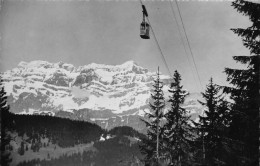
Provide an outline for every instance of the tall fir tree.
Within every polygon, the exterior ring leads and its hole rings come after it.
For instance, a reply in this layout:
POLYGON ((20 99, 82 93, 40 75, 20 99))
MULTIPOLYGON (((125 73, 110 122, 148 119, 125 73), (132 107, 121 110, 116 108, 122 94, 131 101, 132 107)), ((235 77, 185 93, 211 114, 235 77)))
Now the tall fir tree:
POLYGON ((150 106, 151 110, 150 113, 146 113, 147 117, 148 116, 149 120, 143 120, 145 123, 148 130, 147 131, 147 138, 146 138, 142 140, 143 144, 139 146, 141 151, 145 156, 145 162, 150 164, 151 165, 158 165, 160 159, 163 153, 163 148, 162 144, 163 144, 162 138, 163 136, 163 132, 162 119, 164 115, 163 113, 163 109, 165 106, 165 101, 163 92, 162 88, 163 88, 162 82, 160 80, 159 68, 158 67, 157 77, 154 81, 153 89, 151 95, 150 106))
POLYGON ((10 141, 11 139, 9 133, 8 135, 8 131, 10 130, 9 120, 10 122, 9 113, 9 107, 7 104, 7 98, 6 93, 4 90, 4 88, 2 82, 2 78, 0 75, 0 106, 1 128, 1 166, 8 166, 12 160, 10 157, 10 152, 8 146, 10 146, 10 141))
POLYGON ((165 118, 166 116, 167 121, 165 125, 165 138, 167 150, 170 159, 172 163, 178 166, 185 165, 189 165, 191 148, 191 142, 193 137, 190 124, 187 122, 190 120, 190 116, 187 115, 188 113, 186 109, 181 106, 184 102, 185 98, 188 94, 189 93, 185 90, 184 90, 182 85, 181 84, 181 76, 176 70, 173 78, 173 82, 169 90, 171 96, 169 96, 169 102, 171 103, 171 107, 170 110, 166 113, 165 118))
POLYGON ((259 97, 259 86, 260 46, 260 4, 252 2, 241 0, 237 0, 232 2, 232 6, 240 13, 246 16, 248 16, 253 25, 247 28, 241 28, 231 29, 233 32, 242 38, 244 46, 250 50, 250 55, 236 56, 232 57, 235 61, 240 63, 246 65, 246 69, 236 69, 226 68, 225 71, 227 75, 227 79, 234 87, 225 87, 224 90, 225 92, 230 94, 231 98, 234 102, 232 109, 232 121, 230 127, 230 137, 234 142, 238 142, 233 146, 237 146, 236 151, 237 161, 239 165, 258 165, 259 131, 259 106, 260 102, 259 97))
POLYGON ((213 79, 211 77, 204 93, 201 93, 203 98, 204 98, 205 102, 199 101, 199 103, 205 107, 205 109, 202 116, 199 116, 199 123, 193 122, 198 132, 198 136, 195 141, 197 146, 199 150, 199 154, 198 161, 201 163, 213 166, 214 165, 220 165, 225 163, 223 158, 225 153, 227 155, 225 143, 224 137, 225 138, 228 125, 230 120, 228 102, 223 99, 221 92, 220 94, 221 87, 213 83, 213 79))
POLYGON ((20 148, 18 152, 20 155, 24 155, 25 152, 25 148, 23 140, 20 145, 20 148))

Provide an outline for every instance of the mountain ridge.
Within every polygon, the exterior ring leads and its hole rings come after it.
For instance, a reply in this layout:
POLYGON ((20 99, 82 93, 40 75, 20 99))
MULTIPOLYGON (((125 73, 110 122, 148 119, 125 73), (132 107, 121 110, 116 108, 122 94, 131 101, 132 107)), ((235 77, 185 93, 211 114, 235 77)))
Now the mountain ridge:
MULTIPOLYGON (((22 114, 45 114, 77 118, 83 120, 91 121, 97 123, 106 128, 110 129, 112 126, 124 124, 131 116, 132 121, 144 116, 145 112, 149 112, 149 102, 151 89, 156 73, 140 66, 135 61, 128 61, 120 65, 107 65, 92 63, 87 65, 76 67, 71 64, 62 62, 52 63, 40 60, 28 62, 20 62, 17 67, 7 71, 2 74, 4 86, 8 96, 8 102, 11 112, 22 114), (100 118, 107 119, 102 121, 100 118), (107 125, 102 125, 103 122, 107 125)), ((166 99, 169 95, 168 90, 172 79, 166 75, 159 75, 164 85, 163 89, 166 99)), ((190 110, 195 114, 199 114, 198 110, 202 108, 195 102, 188 101, 190 110)), ((138 125, 130 126, 138 129, 138 125)))

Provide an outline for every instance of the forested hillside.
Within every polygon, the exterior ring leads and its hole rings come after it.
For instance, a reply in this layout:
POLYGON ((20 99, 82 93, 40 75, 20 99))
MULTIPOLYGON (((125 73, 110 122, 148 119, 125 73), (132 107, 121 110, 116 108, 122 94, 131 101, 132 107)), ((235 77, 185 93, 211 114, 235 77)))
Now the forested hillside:
POLYGON ((64 155, 57 159, 41 160, 43 161, 37 160, 35 160, 27 162, 23 162, 18 165, 19 166, 34 166, 38 164, 40 165, 55 166, 76 166, 74 165, 81 166, 88 166, 92 165, 99 166, 127 166, 133 164, 141 164, 142 155, 140 154, 138 146, 140 145, 137 143, 131 144, 131 141, 126 137, 115 137, 105 141, 97 142, 94 145, 95 150, 93 151, 86 151, 81 154, 81 153, 74 154, 69 156, 68 155, 64 155))
POLYGON ((102 166, 103 165, 126 165, 130 163, 140 162, 142 156, 139 150, 139 141, 146 136, 129 127, 125 126, 117 127, 108 131, 104 130, 98 125, 82 121, 78 121, 50 116, 34 115, 16 115, 7 111, 4 116, 8 119, 9 123, 5 127, 10 138, 10 145, 6 146, 10 152, 12 160, 11 165, 24 165, 28 166, 37 164, 44 165, 89 165, 94 164, 102 166))
POLYGON ((68 147, 76 145, 76 144, 89 143, 93 141, 99 140, 100 137, 105 131, 98 126, 98 125, 87 122, 82 121, 78 121, 67 119, 55 117, 48 116, 32 115, 17 115, 10 113, 8 118, 10 123, 6 127, 10 129, 10 131, 18 133, 18 136, 22 136, 26 135, 27 139, 22 141, 34 144, 40 143, 41 138, 48 138, 50 142, 55 143, 61 147, 68 147))

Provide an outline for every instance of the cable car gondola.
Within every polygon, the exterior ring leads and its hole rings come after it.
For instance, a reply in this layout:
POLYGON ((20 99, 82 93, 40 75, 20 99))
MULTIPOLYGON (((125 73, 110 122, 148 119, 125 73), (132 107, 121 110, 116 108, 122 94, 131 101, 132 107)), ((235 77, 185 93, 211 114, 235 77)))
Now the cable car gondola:
POLYGON ((143 39, 150 39, 149 32, 150 26, 146 21, 145 17, 148 17, 148 14, 146 9, 144 5, 142 5, 143 13, 143 20, 140 26, 140 37, 143 39))

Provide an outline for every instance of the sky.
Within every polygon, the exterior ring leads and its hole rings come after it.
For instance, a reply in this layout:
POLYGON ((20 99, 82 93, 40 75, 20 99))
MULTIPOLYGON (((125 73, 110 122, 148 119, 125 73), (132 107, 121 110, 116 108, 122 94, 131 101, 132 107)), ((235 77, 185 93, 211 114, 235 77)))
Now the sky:
MULTIPOLYGON (((113 65, 121 64, 132 59, 139 65, 152 71, 156 71, 159 65, 162 74, 169 74, 164 64, 160 53, 152 34, 149 40, 140 39, 140 24, 142 20, 142 8, 139 0, 88 0, 4 0, 0 13, 1 51, 0 58, 0 71, 3 72, 17 66, 20 61, 28 62, 35 60, 43 60, 55 63, 61 61, 66 63, 70 63, 77 67, 92 63, 97 63, 113 65)), ((171 5, 169 1, 164 0, 147 0, 142 2, 144 3, 148 12, 150 22, 172 75, 176 69, 181 74, 183 87, 192 92, 199 92, 203 90, 212 76, 214 82, 220 85, 228 85, 226 81, 226 74, 223 72, 225 67, 235 68, 240 67, 232 58, 232 56, 239 55, 249 55, 249 51, 243 46, 241 38, 232 32, 230 28, 245 28, 251 25, 248 18, 235 10, 231 5, 231 1, 198 1, 194 0, 178 1, 179 7, 195 62, 197 66, 199 77, 198 77, 189 52, 183 31, 181 22, 175 2, 172 2, 173 8, 177 18, 177 21, 181 29, 181 34, 179 33, 176 21, 171 10, 171 5), (183 47, 181 40, 181 36, 186 43, 183 47), (188 50, 186 55, 184 47, 188 50)))

